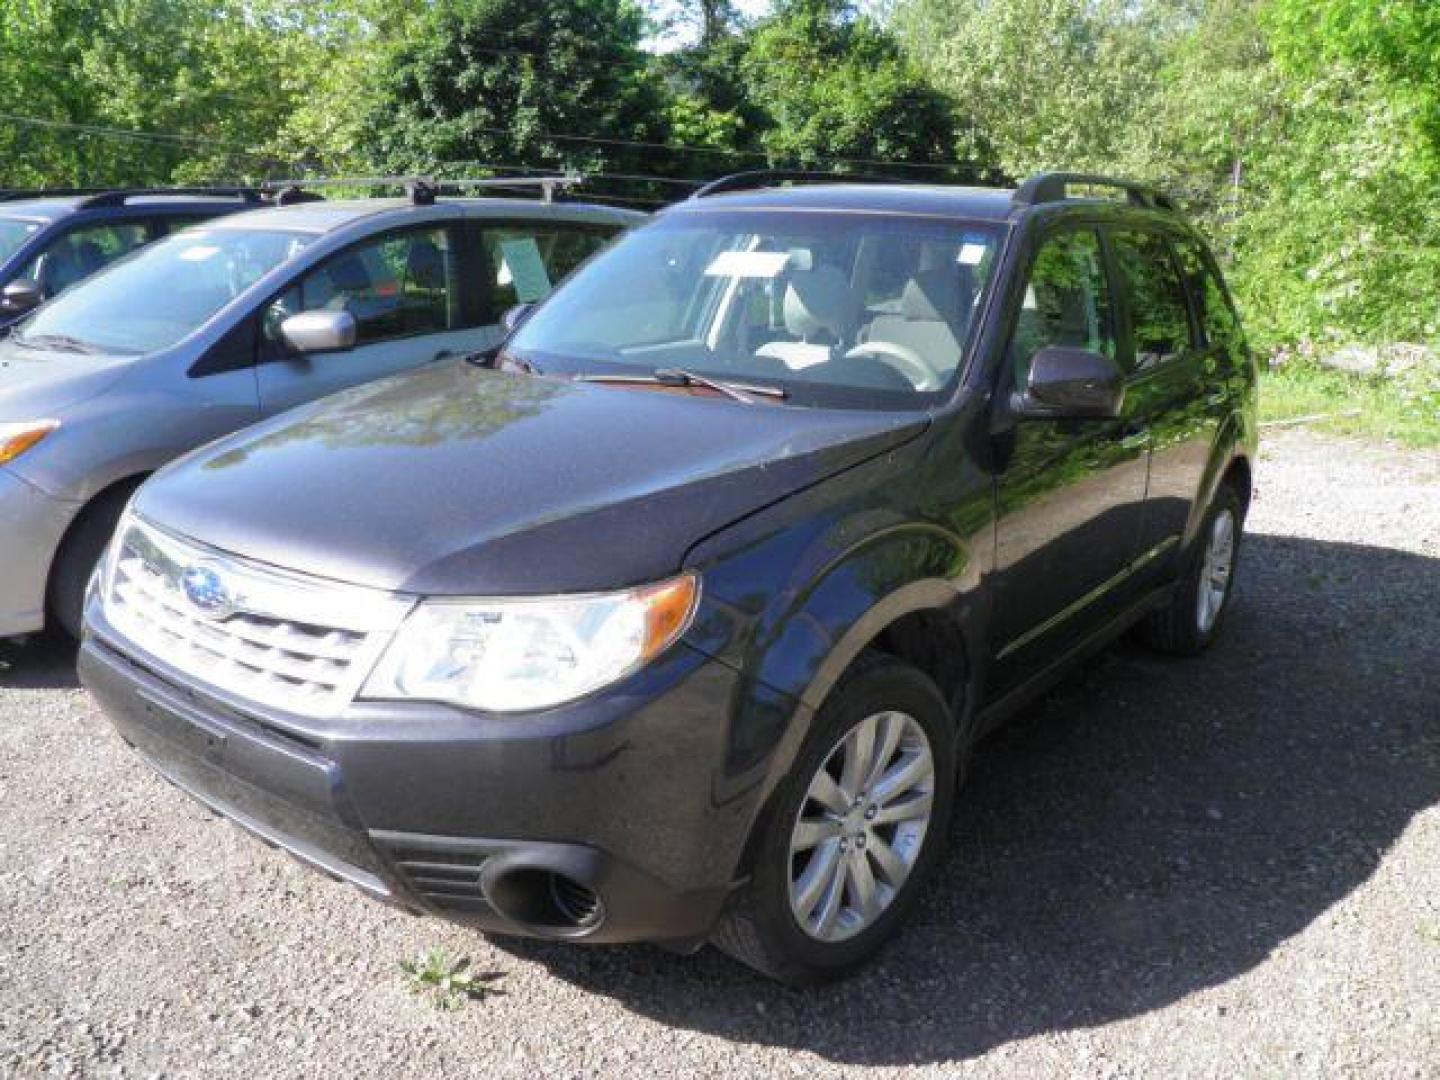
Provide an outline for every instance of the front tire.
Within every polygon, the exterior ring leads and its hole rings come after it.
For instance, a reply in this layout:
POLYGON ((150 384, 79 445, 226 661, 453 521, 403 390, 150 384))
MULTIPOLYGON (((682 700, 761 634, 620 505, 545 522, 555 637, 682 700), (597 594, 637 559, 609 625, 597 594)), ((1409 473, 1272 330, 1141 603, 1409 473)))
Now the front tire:
POLYGON ((768 976, 795 985, 815 984, 847 974, 871 958, 897 930, 912 908, 944 850, 956 786, 956 728, 950 711, 933 682, 916 668, 889 657, 867 656, 829 697, 760 828, 752 877, 723 917, 712 940, 723 952, 768 976))
POLYGON ((84 508, 69 529, 56 557, 48 588, 48 606, 51 620, 73 639, 78 640, 81 634, 86 590, 90 579, 112 537, 127 504, 138 485, 138 481, 107 490, 84 508))

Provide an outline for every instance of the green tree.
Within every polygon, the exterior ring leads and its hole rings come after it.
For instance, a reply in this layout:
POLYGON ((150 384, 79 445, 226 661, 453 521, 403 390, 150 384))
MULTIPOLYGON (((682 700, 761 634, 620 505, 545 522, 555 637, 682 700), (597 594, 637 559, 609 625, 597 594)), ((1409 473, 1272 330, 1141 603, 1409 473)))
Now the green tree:
POLYGON ((902 51, 894 35, 846 0, 780 0, 773 15, 757 24, 740 65, 749 98, 766 113, 768 127, 759 140, 774 162, 821 167, 834 158, 948 164, 953 161, 955 138, 952 105, 902 51))
POLYGON ((646 27, 640 8, 625 0, 437 0, 389 55, 376 75, 382 89, 368 119, 371 153, 383 167, 400 171, 433 170, 445 163, 485 164, 640 169, 654 166, 665 155, 623 143, 664 141, 664 87, 639 47, 646 27))
POLYGON ((1190 14, 1189 4, 1153 0, 902 0, 894 14, 895 25, 909 53, 918 59, 935 83, 960 105, 957 152, 963 160, 994 165, 1011 177, 1060 166, 1078 169, 1111 167, 1148 128, 1166 52, 1190 14))

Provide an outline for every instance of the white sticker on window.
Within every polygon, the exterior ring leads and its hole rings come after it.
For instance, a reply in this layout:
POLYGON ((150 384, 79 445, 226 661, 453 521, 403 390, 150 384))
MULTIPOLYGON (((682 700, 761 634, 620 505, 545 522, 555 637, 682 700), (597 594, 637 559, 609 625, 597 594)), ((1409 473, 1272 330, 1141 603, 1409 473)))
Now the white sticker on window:
POLYGON ((184 261, 193 262, 205 262, 220 252, 220 247, 209 245, 198 245, 186 249, 179 254, 178 258, 184 261))
POLYGON ((732 251, 726 251, 717 256, 705 271, 707 276, 721 277, 773 279, 779 276, 784 270, 791 257, 790 252, 732 251))
POLYGON ((961 246, 958 258, 959 264, 966 266, 980 266, 987 252, 987 245, 979 243, 967 243, 961 246))
POLYGON ((546 298, 552 290, 552 284, 537 242, 533 237, 500 240, 502 263, 498 280, 502 284, 513 284, 519 301, 523 303, 534 303, 546 298))

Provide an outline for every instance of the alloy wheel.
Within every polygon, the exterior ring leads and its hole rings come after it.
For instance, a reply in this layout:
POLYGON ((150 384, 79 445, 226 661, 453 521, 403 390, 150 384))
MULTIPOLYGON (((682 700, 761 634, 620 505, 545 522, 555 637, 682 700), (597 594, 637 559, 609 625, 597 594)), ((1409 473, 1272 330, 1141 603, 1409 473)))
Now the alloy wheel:
POLYGON ((790 842, 790 904, 796 921, 809 937, 826 942, 844 941, 873 926, 899 894, 919 858, 932 815, 935 790, 935 764, 929 738, 916 719, 899 711, 875 713, 854 726, 835 744, 812 779, 796 819, 790 842))
POLYGON ((1198 586, 1197 626, 1202 636, 1212 631, 1226 602, 1229 591, 1234 562, 1236 533, 1236 520, 1232 511, 1227 508, 1221 510, 1214 519, 1206 545, 1198 586))

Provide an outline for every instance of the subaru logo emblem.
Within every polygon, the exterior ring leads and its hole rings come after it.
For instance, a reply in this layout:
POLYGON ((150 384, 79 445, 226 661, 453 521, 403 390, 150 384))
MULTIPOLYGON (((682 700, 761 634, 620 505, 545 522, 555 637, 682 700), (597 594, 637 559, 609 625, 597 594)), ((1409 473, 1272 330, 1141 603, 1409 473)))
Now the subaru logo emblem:
POLYGON ((208 619, 224 619, 235 613, 234 600, 218 570, 213 566, 203 563, 186 567, 182 579, 183 590, 191 605, 208 619))

